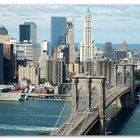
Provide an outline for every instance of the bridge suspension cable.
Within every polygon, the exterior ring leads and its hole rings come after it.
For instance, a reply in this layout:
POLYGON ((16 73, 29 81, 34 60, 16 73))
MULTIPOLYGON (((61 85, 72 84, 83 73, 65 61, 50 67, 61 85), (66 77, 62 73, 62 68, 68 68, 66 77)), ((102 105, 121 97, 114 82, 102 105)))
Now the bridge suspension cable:
MULTIPOLYGON (((67 123, 67 125, 64 131, 63 131, 62 135, 64 135, 68 131, 70 130, 70 128, 73 128, 73 125, 72 124, 75 124, 75 119, 73 119, 73 116, 74 114, 72 113, 67 123), (69 126, 72 125, 71 127, 69 126), (69 128, 70 127, 70 128, 69 128)), ((79 106, 82 104, 82 99, 83 99, 83 96, 80 96, 80 97, 76 105, 77 106, 77 110, 79 106)), ((80 91, 82 91, 82 94, 81 95, 86 92, 82 90, 82 87, 81 88, 79 88, 79 90, 78 90, 78 95, 80 93, 80 91)), ((80 111, 80 110, 79 110, 80 111)), ((79 119, 79 118, 78 118, 79 119)))
MULTIPOLYGON (((79 130, 79 135, 80 135, 86 123, 86 121, 87 121, 91 111, 92 111, 92 108, 94 104, 94 102, 92 102, 91 107, 88 111, 85 119, 82 126, 80 132, 79 130)), ((95 93, 93 92, 92 92, 93 94, 95 93)), ((97 92, 97 91, 96 90, 96 92, 97 92)))
POLYGON ((56 128, 63 114, 67 104, 70 98, 71 97, 67 97, 67 99, 63 107, 58 119, 56 123, 55 124, 54 129, 51 133, 50 135, 52 135, 53 132, 56 128))

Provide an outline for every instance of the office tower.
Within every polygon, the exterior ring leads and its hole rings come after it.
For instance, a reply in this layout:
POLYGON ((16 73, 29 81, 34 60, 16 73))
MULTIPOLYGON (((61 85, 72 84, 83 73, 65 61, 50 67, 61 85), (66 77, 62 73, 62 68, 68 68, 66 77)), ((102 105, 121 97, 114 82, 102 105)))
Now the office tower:
POLYGON ((20 46, 17 46, 17 51, 16 49, 17 55, 17 68, 18 66, 19 65, 24 65, 25 67, 26 63, 25 54, 24 47, 20 46))
POLYGON ((125 41, 123 41, 122 45, 121 43, 121 48, 119 48, 123 51, 126 51, 126 58, 128 58, 128 43, 125 41))
POLYGON ((55 59, 60 58, 64 58, 66 64, 69 64, 70 54, 70 49, 68 45, 62 45, 58 46, 58 47, 54 49, 53 58, 55 59))
POLYGON ((13 50, 16 55, 16 48, 17 42, 15 38, 10 38, 9 43, 9 44, 13 44, 14 50, 13 50))
POLYGON ((122 59, 126 58, 127 54, 127 52, 125 51, 119 50, 117 50, 114 52, 115 56, 115 60, 118 61, 122 59))
POLYGON ((4 83, 3 82, 3 65, 4 67, 3 62, 3 45, 4 44, 0 43, 0 84, 4 83))
POLYGON ((62 49, 63 57, 66 65, 67 63, 67 66, 70 62, 70 55, 71 51, 70 53, 71 49, 67 46, 66 45, 64 49, 62 49))
POLYGON ((74 37, 73 24, 72 22, 67 22, 67 44, 69 48, 69 63, 75 63, 76 59, 76 51, 74 45, 74 37))
POLYGON ((24 50, 24 56, 27 61, 30 60, 28 61, 33 61, 33 48, 34 50, 33 45, 31 42, 26 41, 22 42, 24 43, 18 44, 17 51, 17 57, 18 55, 19 57, 18 52, 21 52, 18 50, 24 50))
POLYGON ((94 62, 91 60, 86 60, 88 61, 83 61, 84 71, 85 74, 89 76, 94 76, 94 62))
POLYGON ((24 25, 30 25, 30 39, 34 47, 36 47, 37 41, 37 27, 35 23, 36 22, 24 22, 24 25))
POLYGON ((48 45, 47 41, 42 41, 41 44, 40 60, 40 78, 45 78, 47 81, 47 67, 48 53, 48 45))
POLYGON ((13 45, 14 44, 5 44, 3 45, 4 59, 4 79, 5 83, 13 82, 13 81, 15 78, 15 68, 16 70, 15 65, 15 56, 13 52, 13 48, 14 50, 13 45))
POLYGON ((55 78, 56 76, 55 69, 55 64, 56 66, 55 62, 56 63, 55 59, 49 58, 47 61, 47 70, 46 68, 47 72, 47 81, 53 81, 51 82, 56 83, 55 80, 56 82, 55 78))
POLYGON ((18 68, 18 82, 19 82, 24 79, 30 80, 32 84, 38 84, 39 79, 39 75, 37 69, 33 64, 33 62, 27 62, 29 63, 25 66, 23 66, 19 65, 18 68))
POLYGON ((53 54, 55 48, 57 48, 60 44, 64 44, 65 46, 66 42, 66 17, 51 17, 51 53, 53 54))
POLYGON ((94 56, 94 44, 92 40, 92 18, 91 14, 89 10, 89 9, 88 7, 87 12, 85 17, 84 28, 84 39, 82 43, 81 41, 80 48, 80 62, 82 62, 88 60, 93 60, 94 56))
POLYGON ((21 44, 24 40, 31 42, 32 43, 34 47, 36 47, 37 39, 37 28, 35 23, 33 22, 25 22, 24 24, 20 25, 19 26, 19 40, 21 44))
POLYGON ((57 59, 56 62, 56 83, 58 86, 62 84, 64 82, 65 78, 65 73, 64 60, 62 59, 57 59))
POLYGON ((39 64, 40 52, 41 51, 40 47, 33 48, 34 52, 33 53, 33 61, 35 66, 37 66, 39 64))
POLYGON ((54 48, 53 57, 55 59, 62 57, 63 57, 63 51, 66 46, 67 45, 60 45, 56 48, 54 48))
POLYGON ((15 67, 14 65, 15 69, 15 77, 17 77, 17 56, 16 51, 17 45, 16 47, 17 43, 17 42, 15 38, 10 38, 9 42, 6 44, 12 44, 13 46, 14 59, 15 67))
POLYGON ((112 46, 112 43, 110 42, 106 42, 104 48, 104 57, 108 59, 114 59, 114 54, 112 46))
POLYGON ((8 31, 7 30, 4 26, 0 26, 0 35, 8 35, 8 31))
POLYGON ((48 54, 48 42, 45 40, 41 42, 41 52, 42 54, 45 50, 48 54))
POLYGON ((46 81, 50 81, 57 85, 60 85, 65 81, 66 75, 64 59, 57 58, 57 59, 48 58, 47 63, 46 71, 47 73, 47 77, 46 81))
POLYGON ((19 25, 19 41, 21 44, 24 40, 29 41, 31 41, 30 35, 31 37, 30 32, 30 25, 26 25, 22 24, 24 25, 19 25))

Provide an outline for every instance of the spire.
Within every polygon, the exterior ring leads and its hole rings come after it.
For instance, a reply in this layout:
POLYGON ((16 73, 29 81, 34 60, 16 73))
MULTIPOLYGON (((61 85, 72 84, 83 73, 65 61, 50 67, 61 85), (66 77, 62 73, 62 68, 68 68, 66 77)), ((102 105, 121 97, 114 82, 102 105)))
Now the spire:
POLYGON ((89 8, 87 8, 87 14, 85 15, 91 15, 89 8))
POLYGON ((87 13, 90 13, 90 11, 88 7, 87 9, 87 13))

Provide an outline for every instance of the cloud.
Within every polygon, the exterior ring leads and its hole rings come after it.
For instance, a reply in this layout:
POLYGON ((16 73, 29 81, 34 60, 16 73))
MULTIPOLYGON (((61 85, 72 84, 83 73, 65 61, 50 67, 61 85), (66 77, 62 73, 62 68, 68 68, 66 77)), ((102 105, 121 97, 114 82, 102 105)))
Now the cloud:
POLYGON ((77 37, 82 38, 83 34, 81 34, 81 32, 83 32, 84 23, 84 19, 86 12, 87 8, 89 7, 92 14, 93 20, 93 29, 96 31, 106 31, 108 30, 113 32, 113 28, 114 29, 114 33, 118 28, 118 30, 123 29, 125 29, 134 28, 134 26, 139 29, 140 21, 140 5, 50 5, 46 4, 34 5, 35 4, 29 5, 19 5, 12 4, 8 5, 0 5, 0 14, 1 24, 9 28, 10 30, 11 26, 14 28, 11 32, 14 30, 17 31, 16 33, 18 34, 18 28, 19 24, 21 24, 26 21, 33 21, 37 24, 37 28, 42 32, 38 32, 38 36, 42 36, 46 33, 46 38, 49 38, 50 34, 50 20, 51 16, 63 16, 67 17, 67 19, 72 21, 74 17, 74 28, 75 32, 79 32, 75 34, 77 34, 80 32, 80 35, 74 37, 79 38, 77 37))

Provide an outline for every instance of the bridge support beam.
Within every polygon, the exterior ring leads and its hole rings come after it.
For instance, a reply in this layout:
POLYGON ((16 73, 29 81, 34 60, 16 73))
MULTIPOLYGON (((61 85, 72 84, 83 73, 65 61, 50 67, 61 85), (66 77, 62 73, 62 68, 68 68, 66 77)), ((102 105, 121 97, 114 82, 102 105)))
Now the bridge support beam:
POLYGON ((125 87, 126 79, 126 65, 124 65, 123 68, 122 72, 123 76, 123 78, 122 81, 123 79, 122 83, 125 87))
POLYGON ((114 77, 113 75, 114 79, 113 86, 116 87, 117 85, 117 74, 118 66, 116 64, 114 67, 114 77))
POLYGON ((130 103, 131 107, 134 107, 135 103, 134 89, 134 65, 130 66, 130 68, 131 80, 130 84, 131 82, 130 86, 131 90, 130 99, 130 103))
POLYGON ((87 85, 88 83, 87 88, 88 88, 87 91, 87 108, 86 106, 87 110, 90 110, 91 106, 91 87, 92 79, 88 78, 90 79, 87 79, 87 85))
POLYGON ((101 135, 105 135, 105 78, 102 78, 101 81, 99 91, 99 134, 101 135))
POLYGON ((77 109, 78 105, 77 107, 78 101, 78 78, 74 79, 72 79, 72 104, 71 108, 72 106, 71 110, 71 114, 73 114, 77 112, 77 109))

